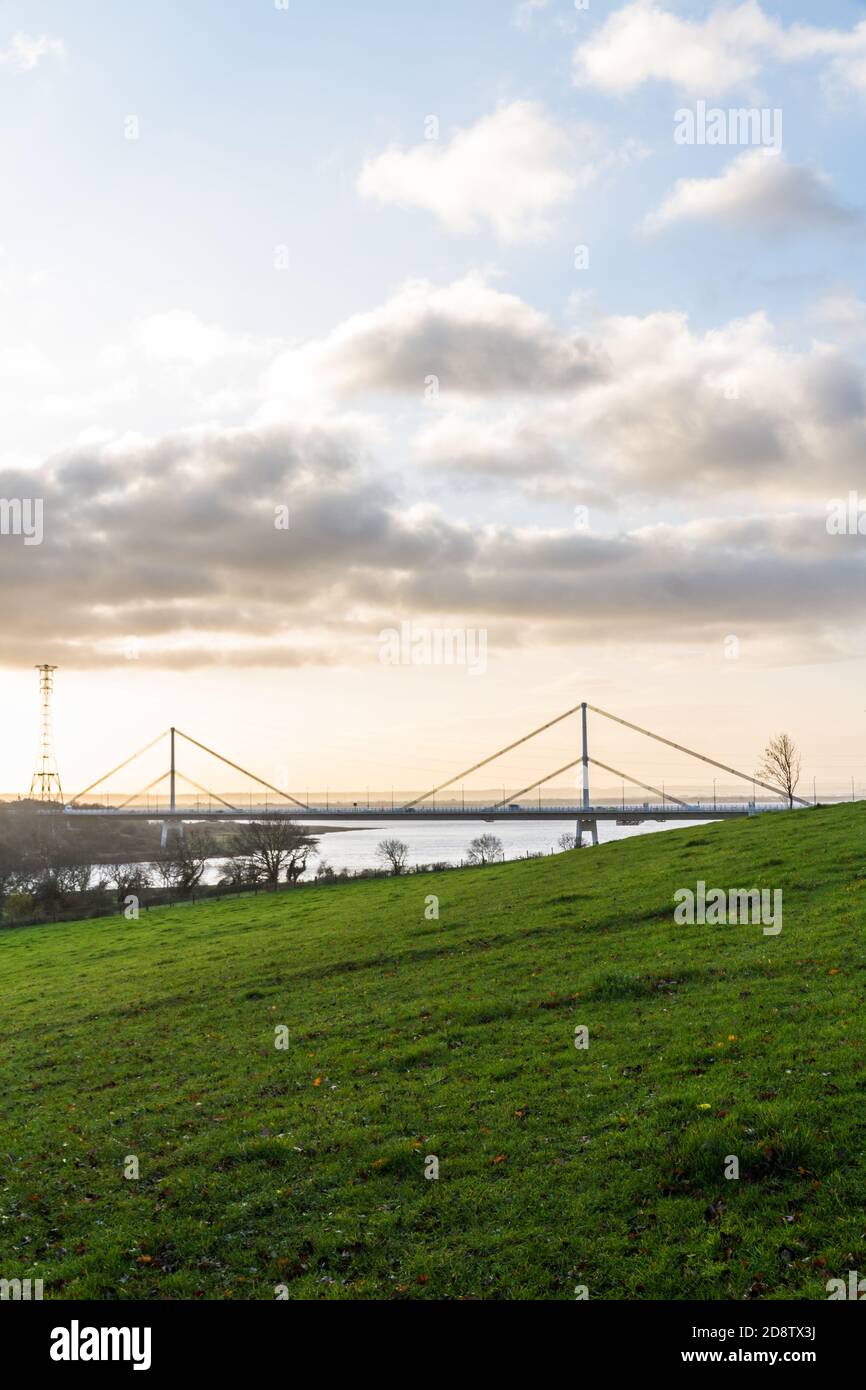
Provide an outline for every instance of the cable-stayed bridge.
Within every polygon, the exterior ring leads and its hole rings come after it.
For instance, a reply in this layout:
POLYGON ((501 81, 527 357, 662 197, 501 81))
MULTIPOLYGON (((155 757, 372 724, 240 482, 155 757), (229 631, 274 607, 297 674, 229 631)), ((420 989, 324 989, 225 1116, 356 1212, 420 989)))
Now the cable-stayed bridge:
MULTIPOLYGON (((787 791, 584 701, 401 805, 380 797, 348 805, 318 804, 307 801, 269 782, 173 726, 91 783, 66 804, 63 811, 70 816, 162 820, 166 828, 170 822, 255 820, 281 818, 304 821, 376 822, 538 820, 576 820, 578 836, 587 830, 597 844, 599 819, 634 825, 644 821, 686 821, 735 818, 788 807, 787 791), (752 793, 742 800, 685 801, 589 754, 589 714, 593 714, 739 779, 752 793), (435 797, 571 717, 580 720, 580 747, 578 757, 494 802, 459 800, 437 805, 435 797), (236 805, 192 779, 180 766, 177 750, 185 743, 247 778, 267 794, 263 804, 236 805), (116 806, 81 806, 83 800, 160 744, 165 739, 168 745, 168 766, 148 784, 116 806), (656 801, 594 802, 591 790, 591 769, 599 770, 652 795, 656 801), (580 792, 576 802, 559 806, 541 803, 541 788, 576 767, 582 769, 580 792), (178 798, 179 782, 207 799, 205 805, 184 806, 178 798), (778 803, 756 803, 757 787, 779 798, 778 803), (155 805, 140 803, 158 788, 162 789, 155 805), (537 805, 526 798, 537 792, 537 805)), ((793 805, 808 805, 804 799, 794 796, 793 805)))

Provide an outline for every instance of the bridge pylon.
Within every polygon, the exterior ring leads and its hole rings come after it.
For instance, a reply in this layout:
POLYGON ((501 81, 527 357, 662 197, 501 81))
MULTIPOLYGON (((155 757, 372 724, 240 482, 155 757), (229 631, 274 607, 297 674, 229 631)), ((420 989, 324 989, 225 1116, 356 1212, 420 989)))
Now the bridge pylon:
POLYGON ((259 785, 276 794, 302 811, 310 811, 308 806, 288 792, 274 785, 175 727, 172 726, 129 757, 93 782, 71 799, 67 806, 67 810, 75 810, 82 798, 155 747, 167 736, 169 741, 169 767, 146 786, 124 800, 116 810, 121 810, 140 799, 158 785, 168 781, 169 789, 169 807, 162 813, 178 821, 185 814, 177 799, 177 780, 180 779, 230 811, 236 811, 240 809, 206 787, 202 786, 177 766, 177 739, 183 739, 217 761, 244 775, 259 785))
MULTIPOLYGON (((590 760, 588 750, 587 702, 583 701, 580 706, 581 714, 581 753, 582 775, 582 807, 585 813, 591 806, 590 792, 589 769, 590 760)), ((581 848, 584 828, 590 831, 593 845, 598 845, 598 824, 596 819, 578 815, 576 830, 576 847, 581 848)))

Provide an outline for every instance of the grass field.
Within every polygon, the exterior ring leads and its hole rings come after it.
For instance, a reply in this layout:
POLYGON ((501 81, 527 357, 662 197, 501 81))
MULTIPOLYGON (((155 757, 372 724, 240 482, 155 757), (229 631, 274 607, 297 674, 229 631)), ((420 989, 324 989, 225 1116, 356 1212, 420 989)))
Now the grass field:
POLYGON ((273 1299, 280 1284, 291 1298, 573 1299, 578 1284, 594 1299, 825 1299, 827 1278, 866 1271, 866 806, 858 803, 668 832, 547 859, 154 911, 135 922, 112 919, 0 932, 4 1095, 0 1154, 0 1277, 43 1277, 46 1298, 273 1299), (710 886, 783 888, 784 930, 770 938, 757 926, 674 926, 673 893, 702 879, 710 886), (725 1180, 725 1156, 739 1157, 740 1180, 725 1180), (439 896, 439 920, 424 917, 428 894, 439 896), (573 1046, 578 1025, 589 1027, 589 1050, 573 1046), (439 1158, 439 1180, 424 1177, 427 1156, 439 1158), (139 1178, 124 1177, 128 1156, 138 1158, 139 1178), (288 1028, 288 1048, 275 1046, 279 1025, 288 1028))

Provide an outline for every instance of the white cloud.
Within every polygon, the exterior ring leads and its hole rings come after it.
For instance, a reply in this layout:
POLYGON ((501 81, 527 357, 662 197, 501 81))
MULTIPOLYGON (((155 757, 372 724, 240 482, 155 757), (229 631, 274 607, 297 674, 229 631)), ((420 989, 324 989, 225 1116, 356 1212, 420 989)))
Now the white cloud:
POLYGON ((357 180, 361 196, 405 208, 414 207, 430 210, 452 233, 471 233, 488 223, 502 242, 511 243, 541 240, 549 230, 549 215, 595 176, 595 167, 578 152, 574 135, 553 120, 540 105, 526 100, 504 104, 469 128, 459 130, 445 146, 432 139, 407 150, 394 146, 366 161, 357 180))
POLYGON ((766 18, 754 0, 731 9, 713 11, 705 21, 683 20, 649 0, 638 0, 611 14, 590 39, 578 46, 574 56, 574 81, 617 94, 629 92, 648 80, 668 81, 683 89, 696 92, 724 91, 754 79, 760 70, 761 54, 767 50, 777 25, 766 18))
POLYGON ((9 406, 5 414, 0 461, 37 462, 39 457, 62 448, 83 428, 115 429, 128 426, 145 429, 167 429, 209 421, 247 420, 261 398, 261 371, 286 347, 286 339, 262 338, 199 319, 194 313, 176 307, 145 316, 121 330, 116 338, 93 336, 87 323, 64 322, 56 307, 63 290, 58 268, 0 254, 0 365, 9 406))
POLYGON ((787 28, 764 12, 757 0, 714 8, 704 20, 683 19, 651 0, 637 0, 612 13, 587 41, 578 45, 573 58, 574 82, 621 96, 648 81, 665 81, 689 93, 708 95, 740 89, 754 83, 769 62, 789 63, 819 58, 828 59, 827 80, 866 91, 866 20, 847 31, 796 23, 787 28))
POLYGON ((643 226, 648 233, 662 230, 682 221, 712 221, 732 226, 780 233, 815 226, 855 226, 861 221, 860 215, 837 200, 827 176, 819 170, 788 164, 777 151, 758 149, 745 152, 735 158, 718 177, 679 180, 658 209, 645 218, 643 226))
POLYGON ((166 363, 185 363, 195 367, 203 367, 230 356, 262 355, 273 349, 273 343, 243 335, 232 335, 218 325, 208 324, 190 311, 172 310, 151 315, 137 323, 132 338, 149 359, 166 363))
POLYGON ((7 49, 0 51, 0 64, 11 67, 19 71, 28 71, 34 69, 45 56, 63 57, 65 53, 64 45, 60 40, 47 35, 34 36, 20 31, 14 34, 7 49))

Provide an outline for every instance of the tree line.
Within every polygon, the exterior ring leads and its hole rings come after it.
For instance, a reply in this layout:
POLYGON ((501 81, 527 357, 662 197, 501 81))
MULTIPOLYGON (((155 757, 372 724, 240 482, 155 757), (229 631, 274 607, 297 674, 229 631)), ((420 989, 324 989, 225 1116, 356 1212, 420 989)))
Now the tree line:
POLYGON ((243 825, 229 841, 216 842, 206 830, 196 826, 170 836, 170 843, 148 860, 102 864, 80 851, 65 833, 62 815, 46 811, 19 816, 5 815, 0 822, 0 905, 4 921, 57 920, 74 908, 82 914, 99 911, 113 901, 119 909, 132 897, 143 900, 152 889, 164 896, 190 897, 200 885, 209 859, 226 859, 224 886, 240 888, 295 886, 306 870, 310 859, 316 852, 316 840, 288 821, 262 821, 243 825))

